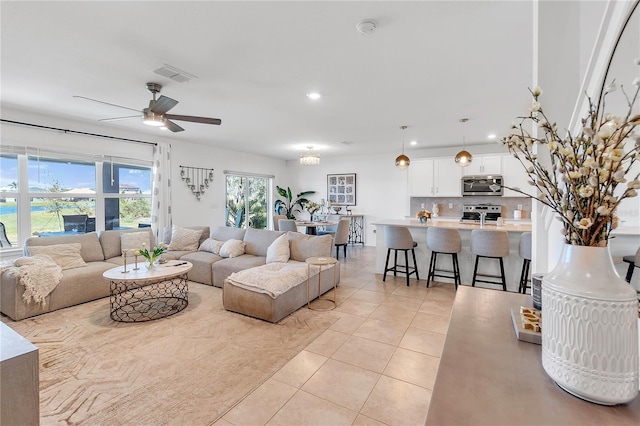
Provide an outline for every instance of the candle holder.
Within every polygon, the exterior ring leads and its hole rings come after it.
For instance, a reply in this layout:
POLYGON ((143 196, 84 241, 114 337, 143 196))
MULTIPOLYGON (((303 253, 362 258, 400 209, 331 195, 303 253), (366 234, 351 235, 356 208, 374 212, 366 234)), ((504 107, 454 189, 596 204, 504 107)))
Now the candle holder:
POLYGON ((127 269, 127 253, 126 251, 122 251, 122 255, 124 259, 124 264, 122 273, 128 273, 129 271, 127 269))
POLYGON ((139 270, 138 263, 138 259, 137 261, 138 255, 136 254, 134 254, 134 266, 133 270, 139 270))

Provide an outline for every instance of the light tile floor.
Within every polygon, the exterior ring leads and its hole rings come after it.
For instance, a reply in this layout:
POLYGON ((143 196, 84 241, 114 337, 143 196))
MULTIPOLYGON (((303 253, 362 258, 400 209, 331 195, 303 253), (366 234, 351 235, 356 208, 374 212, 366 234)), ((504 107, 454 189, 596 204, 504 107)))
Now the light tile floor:
POLYGON ((425 280, 412 279, 408 288, 404 276, 388 276, 385 283, 381 274, 375 274, 375 247, 349 247, 346 262, 341 256, 341 281, 337 291, 338 308, 329 312, 318 312, 318 315, 333 315, 336 319, 333 325, 215 423, 220 426, 271 425, 424 425, 455 294, 453 284, 436 282, 427 290, 425 280))

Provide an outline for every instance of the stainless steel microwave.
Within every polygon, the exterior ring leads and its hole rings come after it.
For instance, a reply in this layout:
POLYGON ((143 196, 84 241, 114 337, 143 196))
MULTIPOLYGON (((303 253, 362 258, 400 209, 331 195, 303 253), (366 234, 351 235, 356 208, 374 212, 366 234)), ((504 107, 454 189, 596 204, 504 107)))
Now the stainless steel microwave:
POLYGON ((476 195, 499 196, 503 196, 503 178, 499 175, 478 175, 474 176, 463 176, 461 183, 461 191, 463 196, 476 195))

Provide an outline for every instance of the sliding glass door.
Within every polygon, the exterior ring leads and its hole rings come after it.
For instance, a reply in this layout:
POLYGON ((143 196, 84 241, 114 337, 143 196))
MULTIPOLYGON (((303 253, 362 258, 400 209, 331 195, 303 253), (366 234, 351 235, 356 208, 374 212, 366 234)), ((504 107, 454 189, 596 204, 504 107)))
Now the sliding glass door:
POLYGON ((269 189, 271 185, 271 178, 266 176, 260 176, 237 174, 227 174, 226 179, 226 225, 231 227, 264 229, 268 227, 268 214, 269 210, 267 207, 270 203, 268 187, 269 189))

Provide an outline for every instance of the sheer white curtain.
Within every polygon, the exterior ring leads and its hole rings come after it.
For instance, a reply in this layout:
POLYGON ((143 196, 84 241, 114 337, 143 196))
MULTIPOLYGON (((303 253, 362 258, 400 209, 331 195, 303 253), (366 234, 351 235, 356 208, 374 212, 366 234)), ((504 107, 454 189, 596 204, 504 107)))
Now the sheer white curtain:
POLYGON ((172 221, 171 214, 171 168, 170 159, 171 145, 167 143, 158 143, 154 148, 152 198, 151 221, 152 230, 156 238, 157 242, 162 241, 164 227, 171 226, 172 221))

